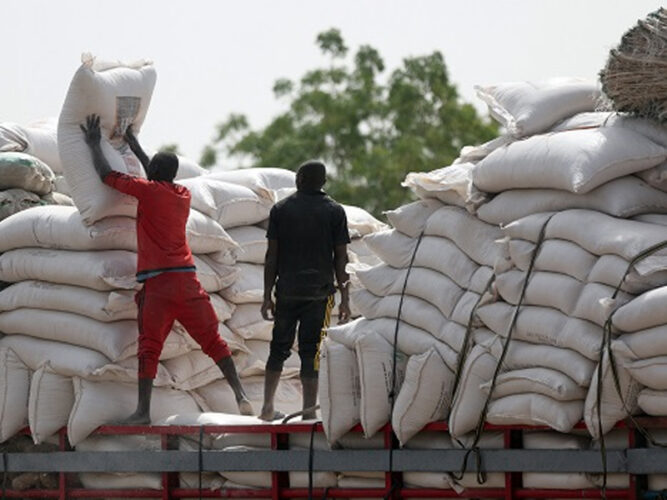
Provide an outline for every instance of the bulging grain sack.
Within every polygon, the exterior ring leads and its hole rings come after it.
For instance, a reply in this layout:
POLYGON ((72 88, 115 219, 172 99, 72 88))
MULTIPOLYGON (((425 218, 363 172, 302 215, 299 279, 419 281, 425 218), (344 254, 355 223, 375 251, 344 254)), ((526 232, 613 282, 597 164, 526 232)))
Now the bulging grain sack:
POLYGON ((17 356, 12 350, 6 347, 0 347, 0 442, 4 442, 28 424, 28 407, 30 384, 30 370, 17 356))
MULTIPOLYGON (((245 348, 249 351, 246 363, 241 370, 240 377, 264 376, 265 372, 265 366, 270 353, 270 340, 250 339, 245 341, 245 348)), ((300 359, 296 350, 296 342, 284 364, 282 374, 282 378, 289 378, 298 376, 300 369, 300 359)))
POLYGON ((59 429, 67 425, 68 418, 74 404, 74 390, 71 378, 54 373, 47 363, 33 373, 30 388, 28 412, 28 417, 31 434, 35 444, 39 444, 57 433, 59 429))
POLYGON ((614 343, 615 348, 619 350, 627 359, 643 359, 655 356, 667 355, 667 324, 623 335, 618 337, 618 344, 614 343))
POLYGON ((657 416, 667 416, 667 391, 650 389, 651 388, 644 388, 639 393, 637 403, 639 408, 648 415, 657 416))
POLYGON ((377 333, 370 333, 358 339, 355 343, 355 349, 359 372, 361 392, 361 401, 360 420, 366 438, 372 437, 384 425, 391 419, 391 405, 390 396, 392 392, 397 393, 403 382, 407 360, 407 356, 399 351, 395 353, 393 346, 377 333))
POLYGON ((139 287, 135 279, 136 267, 136 254, 126 251, 118 250, 85 252, 34 248, 24 248, 13 250, 0 254, 0 280, 8 282, 14 282, 31 279, 63 284, 69 284, 102 291, 107 291, 115 289, 134 289, 139 287))
POLYGON ((137 176, 145 177, 142 166, 124 141, 123 136, 128 126, 132 125, 135 134, 139 134, 149 106, 157 74, 151 62, 142 60, 127 64, 118 61, 108 62, 98 60, 89 54, 83 54, 82 64, 73 77, 58 122, 58 145, 64 173, 71 190, 71 194, 86 224, 90 224, 102 218, 114 215, 136 216, 136 199, 123 194, 103 184, 93 166, 91 154, 80 127, 90 113, 100 115, 100 126, 102 133, 101 148, 112 170, 137 176))
MULTIPOLYGON (((447 239, 435 236, 424 236, 416 251, 413 266, 425 267, 441 273, 450 278, 463 288, 467 288, 474 273, 479 266, 469 257, 453 242, 447 239)), ((405 268, 409 267, 416 245, 418 241, 395 230, 376 232, 365 237, 364 241, 371 250, 386 263, 395 268, 405 268)))
POLYGON ((0 291, 0 311, 7 311, 27 307, 38 309, 44 309, 74 313, 104 322, 132 319, 137 319, 137 309, 134 300, 134 292, 123 290, 104 292, 71 285, 58 284, 32 280, 24 280, 16 283, 0 291))
POLYGON ((327 337, 322 344, 320 353, 319 388, 319 399, 321 407, 323 427, 327 440, 331 443, 336 442, 353 427, 360 422, 360 410, 361 398, 359 382, 359 370, 354 350, 333 341, 327 337))
POLYGON ((507 396, 494 400, 490 403, 487 413, 487 421, 492 424, 503 425, 546 425, 560 432, 567 433, 582 419, 584 404, 583 400, 563 401, 557 401, 541 394, 533 393, 525 393, 507 396))
POLYGON ((486 393, 482 390, 481 385, 491 379, 497 364, 497 361, 486 348, 480 345, 475 345, 466 359, 454 397, 449 415, 448 424, 451 435, 456 438, 462 436, 476 428, 487 397, 486 393))
POLYGON ((237 257, 237 262, 243 262, 259 264, 264 264, 266 252, 268 245, 266 237, 266 230, 256 226, 241 226, 229 229, 229 235, 239 246, 237 257))
POLYGON ((250 189, 241 185, 223 181, 209 175, 205 175, 177 181, 190 190, 192 197, 191 206, 195 209, 214 219, 226 229, 234 227, 255 224, 267 218, 274 201, 273 195, 259 195, 250 189))
POLYGON ((423 233, 430 236, 439 236, 453 241, 467 256, 480 265, 492 267, 499 258, 499 246, 494 244, 495 240, 502 238, 503 234, 501 229, 486 223, 463 210, 456 207, 442 207, 431 215, 427 221, 423 233))
POLYGON ((0 347, 8 348, 15 352, 18 357, 30 370, 36 371, 47 361, 51 370, 55 373, 70 377, 77 376, 85 378, 96 370, 110 363, 109 358, 94 350, 66 343, 36 338, 23 335, 7 335, 0 339, 0 347))
POLYGON ((246 263, 239 263, 238 266, 239 271, 238 278, 231 284, 220 291, 220 295, 227 300, 235 304, 252 303, 261 303, 264 291, 263 276, 264 269, 262 265, 246 263))
POLYGON ((401 185, 410 188, 420 199, 437 199, 443 203, 473 210, 486 200, 486 194, 476 189, 473 183, 472 170, 475 164, 469 163, 458 163, 428 172, 409 172, 401 185))
MULTIPOLYGON (((0 330, 8 334, 19 334, 76 345, 98 351, 113 361, 121 360, 136 354, 138 335, 137 321, 127 320, 112 322, 101 322, 71 313, 27 308, 0 313, 0 330)), ((162 360, 188 352, 192 348, 182 335, 175 334, 169 334, 166 340, 161 355, 162 360)))
POLYGON ((599 439, 601 434, 606 434, 619 421, 636 412, 637 408, 637 400, 641 387, 639 383, 633 380, 625 366, 625 362, 614 347, 614 342, 612 342, 612 350, 614 354, 618 384, 621 389, 621 395, 617 391, 607 351, 602 352, 601 384, 598 384, 599 369, 594 371, 585 403, 584 412, 584 419, 588 430, 594 439, 599 439), (598 414, 598 398, 600 399, 601 410, 598 414), (597 388, 601 385, 601 391, 597 388))
POLYGON ((377 296, 383 296, 400 294, 405 284, 405 294, 422 299, 437 307, 444 316, 450 316, 459 299, 464 293, 463 289, 450 278, 434 270, 422 267, 414 267, 410 269, 396 269, 384 263, 370 268, 356 268, 352 278, 358 280, 361 286, 377 296))
POLYGON ((511 82, 475 87, 478 97, 488 105, 490 114, 515 137, 522 137, 543 132, 561 120, 580 112, 593 111, 600 94, 599 86, 594 82, 578 78, 553 78, 548 80, 536 82, 511 82))
POLYGON ((664 307, 665 301, 667 298, 667 286, 648 291, 615 310, 612 319, 614 327, 625 332, 632 332, 666 324, 667 322, 667 314, 664 307))
POLYGON ((608 181, 650 168, 663 162, 667 157, 667 149, 630 130, 618 128, 600 128, 560 132, 553 134, 533 136, 495 151, 477 164, 472 173, 475 186, 481 190, 494 193, 519 188, 545 188, 566 190, 575 193, 586 193, 608 181))
POLYGON ((230 170, 217 169, 211 172, 208 176, 214 179, 247 187, 260 195, 269 197, 273 195, 272 192, 284 189, 294 188, 296 175, 293 171, 285 169, 269 167, 263 167, 259 168, 249 168, 230 170))
POLYGON ((231 317, 226 324, 234 333, 247 340, 259 340, 270 341, 272 337, 273 322, 262 319, 260 308, 260 303, 245 303, 237 305, 231 317))
POLYGON ((419 236, 431 214, 443 206, 441 201, 434 199, 422 199, 402 206, 396 209, 384 212, 392 227, 406 235, 415 238, 419 236))
POLYGON ((355 238, 362 237, 371 233, 387 229, 389 227, 377 219, 365 210, 359 207, 347 205, 342 205, 345 210, 350 237, 355 238))
POLYGON ((567 191, 551 189, 512 189, 500 193, 491 200, 480 207, 477 212, 479 219, 492 224, 505 224, 534 213, 565 210, 577 208, 595 210, 617 217, 626 218, 639 214, 655 212, 659 213, 667 211, 667 202, 663 192, 656 189, 634 176, 626 176, 608 182, 584 194, 577 194, 567 191))
MULTIPOLYGON (((75 376, 73 380, 75 395, 75 402, 68 421, 68 437, 71 445, 75 446, 92 433, 98 426, 122 419, 131 414, 136 407, 136 385, 113 382, 90 382, 75 376)), ((151 417, 153 421, 164 419, 171 415, 179 413, 192 413, 200 411, 193 398, 188 393, 171 389, 157 387, 153 389, 151 405, 151 417)))
POLYGON ((424 354, 410 357, 405 368, 405 377, 395 402, 392 414, 392 426, 402 446, 423 428, 428 423, 440 420, 444 420, 447 416, 451 400, 451 394, 454 374, 446 365, 435 349, 431 349, 424 354))
POLYGON ((626 362, 625 367, 629 372, 633 379, 650 389, 659 390, 667 390, 667 383, 666 379, 667 373, 667 356, 658 356, 626 362))
POLYGON ((41 195, 49 194, 52 191, 54 186, 55 176, 51 169, 44 163, 38 159, 30 155, 24 153, 10 152, 0 152, 0 190, 16 188, 21 189, 41 195))
MULTIPOLYGON (((587 391, 564 373, 552 369, 540 367, 534 367, 508 371, 499 375, 493 388, 493 398, 501 398, 507 396, 532 392, 544 395, 556 401, 569 401, 586 399, 587 391)), ((488 395, 491 387, 491 380, 479 385, 488 395)))

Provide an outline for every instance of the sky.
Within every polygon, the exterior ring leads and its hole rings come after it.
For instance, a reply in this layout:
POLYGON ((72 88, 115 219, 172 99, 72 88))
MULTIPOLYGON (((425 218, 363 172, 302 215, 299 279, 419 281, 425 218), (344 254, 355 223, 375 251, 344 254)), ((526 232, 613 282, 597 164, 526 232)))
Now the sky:
MULTIPOLYGON (((175 142, 183 154, 198 160, 205 145, 213 140, 217 126, 230 112, 246 114, 253 128, 263 127, 288 104, 275 98, 271 89, 276 78, 299 79, 305 72, 328 62, 315 45, 316 34, 334 27, 340 29, 351 53, 365 43, 377 49, 384 60, 387 74, 400 65, 404 58, 429 54, 438 49, 444 56, 450 79, 457 87, 462 99, 486 114, 483 104, 476 98, 473 86, 511 81, 536 81, 559 76, 595 78, 604 66, 609 51, 619 43, 622 34, 662 4, 655 0, 221 0, 1 0, 4 44, 0 82, 0 120, 26 125, 46 117, 58 117, 72 76, 81 63, 81 53, 88 52, 102 59, 133 61, 142 57, 154 61, 158 79, 140 139, 147 149, 175 142)), ((236 165, 218 165, 230 169, 236 165)))

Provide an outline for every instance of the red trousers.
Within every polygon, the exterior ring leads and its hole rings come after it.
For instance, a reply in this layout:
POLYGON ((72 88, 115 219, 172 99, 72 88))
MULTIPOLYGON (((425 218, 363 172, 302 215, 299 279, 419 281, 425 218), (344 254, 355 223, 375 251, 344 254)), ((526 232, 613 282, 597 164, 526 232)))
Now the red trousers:
POLYGON ((176 319, 180 322, 194 340, 200 344, 202 351, 212 358, 216 363, 222 359, 231 355, 228 345, 218 334, 218 319, 207 294, 200 285, 195 272, 165 272, 146 280, 142 289, 135 297, 139 310, 138 315, 139 337, 138 346, 139 378, 152 378, 156 376, 159 357, 166 339, 176 319))

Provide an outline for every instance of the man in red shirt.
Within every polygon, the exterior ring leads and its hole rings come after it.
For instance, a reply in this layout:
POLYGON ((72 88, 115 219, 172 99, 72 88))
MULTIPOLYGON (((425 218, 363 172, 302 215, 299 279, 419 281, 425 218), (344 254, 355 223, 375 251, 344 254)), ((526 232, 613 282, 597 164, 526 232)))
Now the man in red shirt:
POLYGON ((215 361, 233 390, 241 414, 251 416, 254 412, 241 384, 228 346, 218 333, 218 320, 207 294, 201 286, 196 276, 194 260, 186 238, 185 228, 189 214, 191 196, 188 189, 173 182, 178 169, 178 158, 173 153, 158 153, 149 160, 129 127, 124 137, 146 171, 147 179, 137 177, 113 171, 103 154, 100 144, 99 116, 89 115, 85 126, 80 125, 91 151, 95 168, 104 183, 137 199, 137 243, 138 249, 137 280, 145 284, 137 295, 139 335, 138 350, 138 402, 136 411, 121 423, 127 425, 150 423, 150 399, 159 358, 165 340, 175 320, 179 321, 193 338, 201 345, 203 351, 215 361))

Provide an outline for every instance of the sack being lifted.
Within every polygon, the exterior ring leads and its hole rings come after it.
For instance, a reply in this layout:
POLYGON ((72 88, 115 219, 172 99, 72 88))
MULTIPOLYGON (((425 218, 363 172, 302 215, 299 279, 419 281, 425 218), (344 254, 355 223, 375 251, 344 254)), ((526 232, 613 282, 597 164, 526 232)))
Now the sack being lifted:
POLYGON ((90 224, 102 218, 115 215, 136 216, 136 200, 112 189, 101 182, 94 168, 91 155, 79 125, 84 123, 87 115, 94 113, 99 115, 102 134, 101 147, 113 170, 140 176, 145 176, 141 165, 122 138, 129 124, 133 126, 135 134, 139 133, 149 105, 156 79, 156 73, 152 63, 144 60, 130 63, 100 61, 89 54, 83 54, 82 64, 73 77, 58 121, 58 144, 65 177, 71 189, 71 195, 86 224, 90 224))

